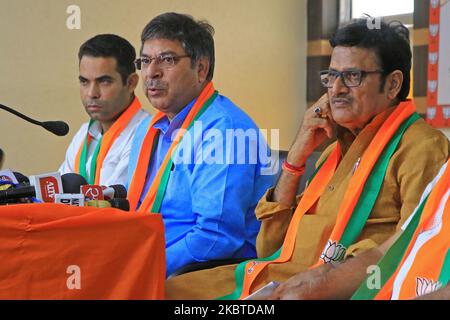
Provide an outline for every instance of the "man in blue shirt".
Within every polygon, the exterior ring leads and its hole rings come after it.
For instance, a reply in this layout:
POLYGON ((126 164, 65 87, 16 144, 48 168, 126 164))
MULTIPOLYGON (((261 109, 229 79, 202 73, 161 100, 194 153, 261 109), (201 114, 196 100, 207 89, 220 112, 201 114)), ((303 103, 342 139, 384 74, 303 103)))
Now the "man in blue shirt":
POLYGON ((213 29, 206 21, 196 22, 190 16, 173 13, 166 13, 156 17, 144 28, 141 38, 142 45, 140 58, 135 61, 143 79, 145 93, 151 104, 160 112, 141 124, 136 132, 131 151, 128 186, 131 210, 161 213, 164 219, 166 242, 166 276, 190 263, 233 258, 256 257, 255 242, 260 225, 254 214, 256 204, 273 181, 272 162, 266 142, 255 123, 240 109, 227 98, 218 94, 211 82, 214 70, 214 52, 213 29))

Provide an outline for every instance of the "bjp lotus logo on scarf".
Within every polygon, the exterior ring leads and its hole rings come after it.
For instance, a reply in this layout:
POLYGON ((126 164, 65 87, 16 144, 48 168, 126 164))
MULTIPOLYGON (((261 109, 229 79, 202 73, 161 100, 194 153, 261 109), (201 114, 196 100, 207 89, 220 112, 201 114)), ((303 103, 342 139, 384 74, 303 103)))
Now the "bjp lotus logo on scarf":
POLYGON ((340 244, 336 241, 328 240, 327 245, 326 245, 320 258, 321 259, 323 260, 325 264, 327 264, 333 262, 337 262, 342 261, 344 257, 346 252, 346 248, 341 244, 340 244))
POLYGON ((439 281, 435 281, 424 278, 418 277, 416 279, 416 295, 417 297, 429 294, 438 290, 442 285, 439 281))

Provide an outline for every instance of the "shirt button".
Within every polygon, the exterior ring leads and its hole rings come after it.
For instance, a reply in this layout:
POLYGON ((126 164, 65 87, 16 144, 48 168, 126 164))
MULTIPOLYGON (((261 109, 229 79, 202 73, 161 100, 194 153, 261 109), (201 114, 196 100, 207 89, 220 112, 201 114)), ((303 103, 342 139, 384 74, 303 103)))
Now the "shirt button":
POLYGON ((334 192, 334 186, 333 185, 329 185, 328 187, 328 191, 332 192, 333 190, 334 192))

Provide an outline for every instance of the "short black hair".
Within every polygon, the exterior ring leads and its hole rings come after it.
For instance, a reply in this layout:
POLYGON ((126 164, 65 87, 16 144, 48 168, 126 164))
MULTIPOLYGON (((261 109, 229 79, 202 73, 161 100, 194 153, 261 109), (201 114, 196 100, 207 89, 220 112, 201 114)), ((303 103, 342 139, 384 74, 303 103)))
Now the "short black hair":
POLYGON ((215 56, 214 41, 213 37, 214 33, 214 28, 206 21, 196 21, 189 15, 170 12, 159 15, 152 19, 145 27, 141 35, 141 52, 144 45, 145 41, 152 39, 159 39, 178 40, 190 58, 192 67, 194 67, 199 58, 206 57, 209 61, 209 71, 206 80, 211 81, 213 77, 214 72, 215 56))
POLYGON ((103 57, 107 58, 112 57, 116 59, 117 63, 117 70, 120 74, 124 85, 126 84, 129 76, 136 71, 134 62, 136 58, 136 52, 134 47, 125 39, 117 35, 111 34, 100 34, 88 40, 82 44, 79 50, 78 56, 80 63, 83 56, 99 57, 103 57))
POLYGON ((399 22, 392 22, 388 24, 382 21, 377 25, 372 24, 370 19, 374 19, 370 17, 353 20, 347 25, 338 29, 330 40, 330 44, 334 48, 338 46, 351 47, 358 47, 374 50, 381 68, 383 69, 381 91, 384 86, 387 75, 396 70, 400 70, 403 74, 403 81, 401 89, 396 97, 401 101, 406 100, 410 90, 410 76, 412 55, 410 45, 408 28, 399 22))

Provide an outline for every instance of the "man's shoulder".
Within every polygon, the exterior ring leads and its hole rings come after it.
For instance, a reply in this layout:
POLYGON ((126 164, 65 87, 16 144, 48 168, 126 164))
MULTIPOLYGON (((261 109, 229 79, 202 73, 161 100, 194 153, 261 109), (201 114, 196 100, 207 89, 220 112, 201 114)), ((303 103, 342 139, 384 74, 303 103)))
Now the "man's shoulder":
POLYGON ((437 143, 443 145, 447 145, 449 142, 446 136, 439 130, 433 127, 428 124, 421 118, 420 118, 411 125, 405 132, 401 143, 413 143, 415 144, 421 141, 425 141, 429 143, 437 143))
MULTIPOLYGON (((394 163, 397 163, 407 167, 409 172, 413 168, 417 169, 426 167, 430 170, 437 170, 448 158, 450 154, 450 143, 446 136, 440 131, 427 124, 423 119, 419 119, 410 126, 405 132, 393 157, 395 159, 394 163)), ((436 172, 432 174, 434 176, 436 172)))
POLYGON ((89 125, 89 121, 87 122, 82 123, 80 127, 76 133, 75 133, 73 137, 74 139, 81 136, 85 137, 87 133, 89 125))
POLYGON ((151 118, 152 116, 149 112, 143 109, 141 109, 136 113, 135 117, 138 119, 142 120, 147 118, 151 118))
POLYGON ((140 109, 133 117, 130 122, 128 126, 134 128, 134 129, 138 127, 144 122, 152 117, 146 110, 140 109))
POLYGON ((250 116, 241 108, 230 99, 227 96, 219 95, 209 107, 202 116, 200 120, 219 126, 222 125, 228 128, 239 128, 244 129, 253 128, 257 128, 256 124, 250 116))

